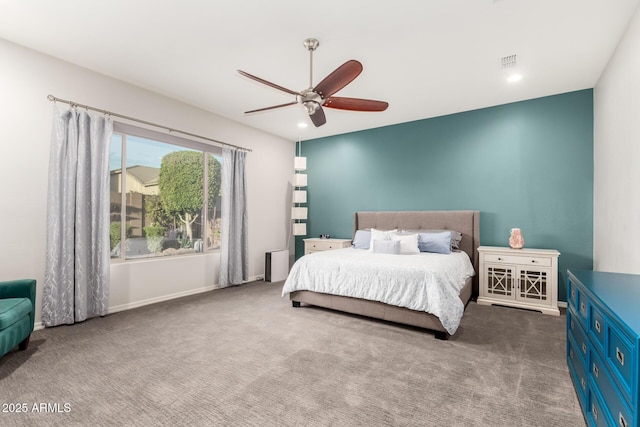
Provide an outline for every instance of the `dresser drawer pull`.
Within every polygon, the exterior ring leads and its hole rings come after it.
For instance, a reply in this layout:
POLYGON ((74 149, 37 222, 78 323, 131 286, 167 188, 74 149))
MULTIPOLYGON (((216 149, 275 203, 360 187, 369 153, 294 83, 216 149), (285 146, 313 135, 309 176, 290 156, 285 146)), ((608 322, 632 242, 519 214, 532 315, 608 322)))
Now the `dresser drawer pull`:
POLYGON ((497 258, 499 262, 500 261, 504 260, 500 257, 497 258))
POLYGON ((628 427, 628 425, 623 415, 619 412, 618 420, 621 427, 628 427))
POLYGON ((572 330, 574 330, 574 322, 572 319, 570 325, 572 330))
POLYGON ((581 385, 584 391, 585 390, 586 392, 586 382, 584 378, 581 378, 581 385))
POLYGON ((531 260, 532 263, 536 263, 537 261, 534 259, 531 260))
POLYGON ((624 353, 620 351, 620 350, 617 346, 616 348, 616 357, 619 362, 622 365, 620 366, 624 366, 624 353))
POLYGON ((595 320, 595 328, 598 333, 602 332, 601 331, 601 325, 599 321, 597 320, 595 320))
POLYGON ((571 299, 575 299, 576 296, 575 289, 572 289, 571 292, 571 299))
POLYGON ((586 305, 583 301, 580 306, 580 310, 582 314, 586 314, 586 305))
POLYGON ((594 405, 596 404, 592 404, 592 411, 594 419, 597 420, 598 418, 598 411, 596 406, 594 405))
POLYGON ((582 343, 582 350, 585 355, 587 354, 587 348, 586 343, 582 343))
POLYGON ((599 376, 599 370, 595 363, 593 365, 593 372, 596 378, 600 377, 599 376))

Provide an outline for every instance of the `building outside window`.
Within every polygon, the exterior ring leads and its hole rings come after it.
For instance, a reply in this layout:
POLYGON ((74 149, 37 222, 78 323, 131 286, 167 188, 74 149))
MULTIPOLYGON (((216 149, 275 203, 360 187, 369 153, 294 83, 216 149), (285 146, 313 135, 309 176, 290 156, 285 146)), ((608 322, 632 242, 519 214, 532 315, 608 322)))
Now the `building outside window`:
POLYGON ((210 145, 129 125, 115 123, 111 144, 110 159, 110 232, 111 258, 123 260, 198 253, 218 249, 220 245, 220 202, 221 148, 210 145))

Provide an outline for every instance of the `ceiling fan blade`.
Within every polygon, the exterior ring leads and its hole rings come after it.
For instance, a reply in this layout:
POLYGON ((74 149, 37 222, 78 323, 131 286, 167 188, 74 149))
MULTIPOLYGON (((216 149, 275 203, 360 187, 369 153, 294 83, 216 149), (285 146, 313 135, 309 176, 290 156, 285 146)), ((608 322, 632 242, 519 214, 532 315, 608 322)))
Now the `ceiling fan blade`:
POLYGON ((269 110, 288 106, 298 104, 298 102, 296 101, 295 101, 287 103, 273 106, 248 111, 244 112, 247 114, 252 113, 269 110))
POLYGON ((254 80, 271 87, 290 94, 295 95, 300 95, 300 93, 291 90, 270 82, 253 75, 245 72, 241 70, 237 70, 239 74, 240 74, 246 77, 254 80))
POLYGON ((387 102, 372 100, 355 98, 337 97, 329 97, 323 104, 324 107, 346 110, 374 112, 386 110, 389 104, 387 102))
POLYGON ((313 123, 316 127, 320 127, 326 123, 326 117, 322 107, 318 106, 318 107, 314 113, 309 115, 310 118, 313 123))
POLYGON ((314 88, 314 92, 320 95, 323 99, 327 99, 351 82, 362 72, 363 68, 362 64, 356 60, 349 60, 339 67, 326 77, 314 88))

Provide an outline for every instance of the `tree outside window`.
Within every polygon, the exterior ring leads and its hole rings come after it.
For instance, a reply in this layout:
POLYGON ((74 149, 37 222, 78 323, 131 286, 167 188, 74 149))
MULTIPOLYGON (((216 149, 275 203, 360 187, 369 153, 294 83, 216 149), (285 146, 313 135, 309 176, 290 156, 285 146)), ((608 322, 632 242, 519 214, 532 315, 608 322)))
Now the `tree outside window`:
POLYGON ((124 259, 177 255, 201 252, 219 247, 219 230, 220 224, 219 211, 221 166, 217 146, 206 151, 153 139, 122 133, 114 133, 111 149, 111 242, 112 258, 123 258, 121 241, 125 241, 124 259), (126 165, 121 164, 124 157, 126 165), (121 225, 124 221, 124 231, 121 225))

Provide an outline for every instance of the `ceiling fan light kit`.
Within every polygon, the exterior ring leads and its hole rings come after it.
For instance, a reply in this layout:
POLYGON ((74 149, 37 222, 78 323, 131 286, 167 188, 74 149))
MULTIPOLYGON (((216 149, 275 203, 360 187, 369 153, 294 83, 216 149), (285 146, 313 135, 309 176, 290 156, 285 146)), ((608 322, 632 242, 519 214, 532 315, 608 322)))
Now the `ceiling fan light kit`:
POLYGON ((246 111, 247 114, 279 108, 297 104, 301 104, 315 126, 319 127, 326 123, 326 117, 322 107, 353 111, 377 112, 387 110, 388 102, 365 99, 336 97, 332 96, 354 80, 363 70, 362 64, 356 60, 349 60, 336 69, 314 87, 313 82, 313 53, 319 45, 319 40, 312 38, 307 38, 303 44, 310 54, 310 62, 309 87, 299 92, 294 91, 265 80, 241 70, 236 70, 243 76, 281 91, 295 96, 295 101, 263 108, 246 111))

